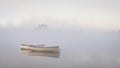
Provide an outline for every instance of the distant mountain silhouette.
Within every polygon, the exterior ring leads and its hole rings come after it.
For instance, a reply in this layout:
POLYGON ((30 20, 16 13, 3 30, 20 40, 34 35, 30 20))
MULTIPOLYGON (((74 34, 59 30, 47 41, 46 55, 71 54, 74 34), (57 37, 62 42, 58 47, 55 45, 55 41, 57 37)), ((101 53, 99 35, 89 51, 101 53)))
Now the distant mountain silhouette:
POLYGON ((40 24, 39 23, 38 28, 43 29, 48 28, 48 25, 46 24, 40 24))

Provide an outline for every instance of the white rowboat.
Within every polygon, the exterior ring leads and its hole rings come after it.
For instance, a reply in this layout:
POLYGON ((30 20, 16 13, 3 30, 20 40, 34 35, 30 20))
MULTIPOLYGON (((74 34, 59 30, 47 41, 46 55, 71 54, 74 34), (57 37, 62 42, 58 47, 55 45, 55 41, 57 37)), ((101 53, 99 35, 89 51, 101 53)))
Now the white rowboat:
POLYGON ((26 50, 37 51, 50 52, 59 52, 60 51, 59 46, 56 46, 46 47, 43 45, 38 45, 40 46, 36 45, 38 46, 33 45, 35 46, 31 45, 23 44, 20 46, 21 49, 26 50))

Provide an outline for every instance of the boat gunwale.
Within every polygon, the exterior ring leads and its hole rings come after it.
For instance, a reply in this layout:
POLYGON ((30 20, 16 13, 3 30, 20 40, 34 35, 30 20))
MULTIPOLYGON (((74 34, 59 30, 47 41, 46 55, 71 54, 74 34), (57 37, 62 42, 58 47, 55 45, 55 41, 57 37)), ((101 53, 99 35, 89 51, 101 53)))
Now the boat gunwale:
POLYGON ((31 45, 21 44, 21 46, 23 46, 24 48, 24 46, 36 48, 59 48, 59 46, 50 46, 46 47, 42 46, 38 46, 34 45, 36 46, 31 45))

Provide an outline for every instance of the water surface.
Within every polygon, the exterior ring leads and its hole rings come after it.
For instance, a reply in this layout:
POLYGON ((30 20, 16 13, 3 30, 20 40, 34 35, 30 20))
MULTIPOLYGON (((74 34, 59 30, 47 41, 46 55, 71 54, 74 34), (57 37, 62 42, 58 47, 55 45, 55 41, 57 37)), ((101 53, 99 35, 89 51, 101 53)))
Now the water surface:
POLYGON ((66 29, 47 29, 43 30, 35 29, 17 28, 16 29, 12 28, 10 29, 1 29, 0 32, 0 46, 1 44, 0 51, 0 68, 119 68, 120 66, 120 41, 119 43, 120 38, 120 34, 118 33, 99 32, 84 32, 66 29), (27 54, 29 53, 24 53, 19 49, 20 44, 24 44, 45 44, 46 46, 50 46, 59 45, 61 50, 60 53, 56 54, 50 54, 42 53, 42 56, 41 53, 33 53, 27 54), (57 58, 56 58, 52 56, 57 56, 57 58))

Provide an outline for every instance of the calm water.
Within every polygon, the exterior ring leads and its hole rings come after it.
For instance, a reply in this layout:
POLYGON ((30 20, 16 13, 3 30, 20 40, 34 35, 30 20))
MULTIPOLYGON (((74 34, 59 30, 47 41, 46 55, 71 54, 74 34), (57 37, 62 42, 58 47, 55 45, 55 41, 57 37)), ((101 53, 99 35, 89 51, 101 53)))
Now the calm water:
POLYGON ((1 29, 0 32, 0 68, 120 68, 120 33, 116 33, 100 32, 84 32, 72 30, 48 29, 43 30, 35 29, 13 28, 9 29, 1 29), (27 44, 44 44, 48 46, 59 45, 61 50, 60 53, 28 53, 24 51, 21 51, 19 47, 19 45, 24 43, 27 44))

